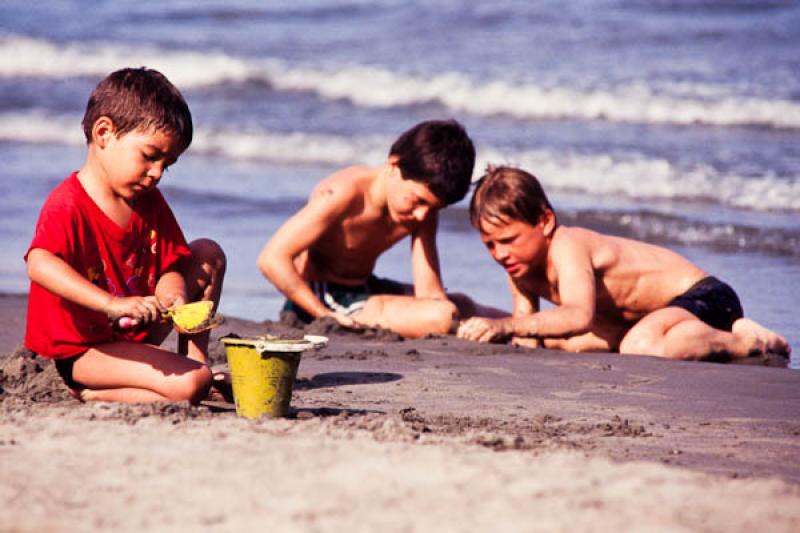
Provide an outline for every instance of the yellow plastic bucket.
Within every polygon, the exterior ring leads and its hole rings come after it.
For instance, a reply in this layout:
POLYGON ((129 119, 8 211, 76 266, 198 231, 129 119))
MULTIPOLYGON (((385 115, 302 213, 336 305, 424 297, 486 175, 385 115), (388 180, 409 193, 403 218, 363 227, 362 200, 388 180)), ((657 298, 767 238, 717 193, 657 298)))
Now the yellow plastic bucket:
POLYGON ((275 417, 285 417, 288 412, 294 383, 302 352, 311 349, 318 348, 327 343, 327 338, 315 336, 307 336, 302 340, 282 340, 267 336, 246 338, 224 337, 219 340, 224 344, 231 376, 231 381, 237 415, 250 419, 256 419, 262 416, 275 417))

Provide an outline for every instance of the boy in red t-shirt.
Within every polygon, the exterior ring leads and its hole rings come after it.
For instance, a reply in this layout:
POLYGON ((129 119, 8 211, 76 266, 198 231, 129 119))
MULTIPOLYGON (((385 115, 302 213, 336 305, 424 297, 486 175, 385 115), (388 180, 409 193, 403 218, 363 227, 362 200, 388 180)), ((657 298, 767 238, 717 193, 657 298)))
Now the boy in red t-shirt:
POLYGON ((206 397, 213 378, 206 362, 209 332, 178 336, 178 354, 158 347, 172 329, 160 319, 162 311, 171 306, 199 300, 219 301, 225 269, 225 255, 215 242, 203 239, 188 244, 169 207, 156 186, 166 170, 191 143, 193 127, 190 111, 180 92, 159 72, 147 68, 117 70, 100 82, 91 95, 82 123, 89 147, 85 164, 52 191, 42 208, 33 240, 25 257, 31 282, 25 345, 40 356, 52 359, 72 394, 83 400, 132 402, 187 400, 195 404, 206 397), (134 326, 128 330, 118 327, 123 316, 134 326))

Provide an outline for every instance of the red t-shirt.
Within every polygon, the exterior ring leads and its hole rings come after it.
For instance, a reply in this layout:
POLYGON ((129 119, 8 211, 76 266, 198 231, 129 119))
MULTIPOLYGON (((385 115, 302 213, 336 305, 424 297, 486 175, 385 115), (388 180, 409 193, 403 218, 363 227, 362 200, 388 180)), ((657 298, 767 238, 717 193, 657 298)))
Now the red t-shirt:
MULTIPOLYGON (((109 218, 85 191, 77 177, 77 173, 73 173, 52 191, 41 210, 34 237, 28 251, 39 248, 49 251, 62 259, 77 272, 102 289, 116 296, 153 296, 158 278, 180 259, 191 255, 184 236, 172 212, 157 188, 137 198, 128 227, 122 228, 109 218)), ((142 329, 119 331, 113 327, 107 316, 61 298, 33 282, 30 286, 25 346, 34 352, 47 358, 58 359, 79 355, 93 345, 120 340, 143 341, 148 332, 142 329)))

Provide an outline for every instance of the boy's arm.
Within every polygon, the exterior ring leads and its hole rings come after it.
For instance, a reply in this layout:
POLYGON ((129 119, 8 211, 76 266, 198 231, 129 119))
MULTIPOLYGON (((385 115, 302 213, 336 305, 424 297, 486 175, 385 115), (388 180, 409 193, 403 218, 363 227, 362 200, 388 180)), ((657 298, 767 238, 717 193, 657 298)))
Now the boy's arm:
POLYGON ((596 301, 596 286, 595 275, 591 260, 591 251, 588 244, 581 239, 565 238, 552 246, 550 256, 553 267, 557 273, 559 298, 560 302, 556 307, 527 315, 510 317, 506 333, 521 337, 564 338, 589 332, 594 320, 596 301))
POLYGON ((522 292, 510 276, 507 276, 507 280, 512 297, 512 316, 525 316, 539 311, 539 301, 538 297, 532 297, 522 292))
POLYGON ((158 280, 155 289, 155 295, 158 301, 165 307, 170 307, 180 305, 187 303, 186 283, 184 275, 176 268, 172 268, 161 275, 158 280))
MULTIPOLYGON (((530 295, 522 292, 509 275, 507 279, 512 297, 512 316, 519 317, 530 315, 539 311, 539 297, 535 295, 530 295)), ((540 347, 540 339, 533 337, 528 337, 512 336, 511 340, 512 344, 532 348, 536 348, 540 347)))
POLYGON ((459 336, 472 340, 478 340, 484 342, 512 337, 543 338, 564 338, 588 332, 594 320, 596 301, 595 274, 592 266, 589 245, 580 239, 566 238, 551 247, 550 261, 557 272, 560 304, 553 308, 538 312, 524 313, 524 302, 517 304, 516 298, 514 313, 511 317, 499 319, 470 319, 459 328, 459 336))
POLYGON ((159 305, 155 297, 116 297, 93 284, 82 276, 61 258, 49 251, 42 248, 34 248, 27 255, 27 273, 31 280, 61 298, 95 311, 105 313, 112 321, 125 316, 137 321, 146 322, 156 321, 160 316, 159 305))
POLYGON ((432 213, 417 229, 412 236, 411 251, 412 271, 414 286, 414 295, 419 298, 444 299, 448 298, 442 285, 436 238, 436 234, 438 226, 438 213, 432 213))
POLYGON ((311 247, 323 233, 345 213, 350 198, 338 188, 332 187, 318 194, 315 192, 304 207, 283 224, 266 244, 260 253, 257 262, 258 267, 264 275, 280 292, 315 318, 335 314, 316 297, 297 269, 294 261, 297 256, 311 247))

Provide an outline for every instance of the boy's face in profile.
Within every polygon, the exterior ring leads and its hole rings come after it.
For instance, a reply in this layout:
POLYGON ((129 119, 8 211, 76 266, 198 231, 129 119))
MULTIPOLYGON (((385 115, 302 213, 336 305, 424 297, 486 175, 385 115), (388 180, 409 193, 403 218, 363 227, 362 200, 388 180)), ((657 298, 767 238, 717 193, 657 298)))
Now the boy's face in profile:
MULTIPOLYGON (((111 122, 108 126, 96 128, 97 134, 95 141, 98 145, 102 164, 107 178, 107 184, 116 195, 126 200, 132 200, 157 186, 163 174, 170 165, 174 164, 183 149, 173 134, 166 131, 154 129, 136 130, 117 136, 111 122)), ((101 117, 98 122, 109 119, 101 117)))
POLYGON ((514 219, 502 220, 495 218, 483 218, 480 222, 480 232, 482 240, 493 259, 503 267, 511 278, 522 278, 531 271, 544 265, 546 259, 548 237, 550 233, 544 220, 533 226, 526 222, 514 219))
POLYGON ((390 180, 390 185, 387 191, 387 203, 390 216, 396 222, 405 226, 416 224, 426 220, 430 214, 444 207, 443 202, 422 182, 404 178, 397 167, 393 167, 393 171, 390 180))

